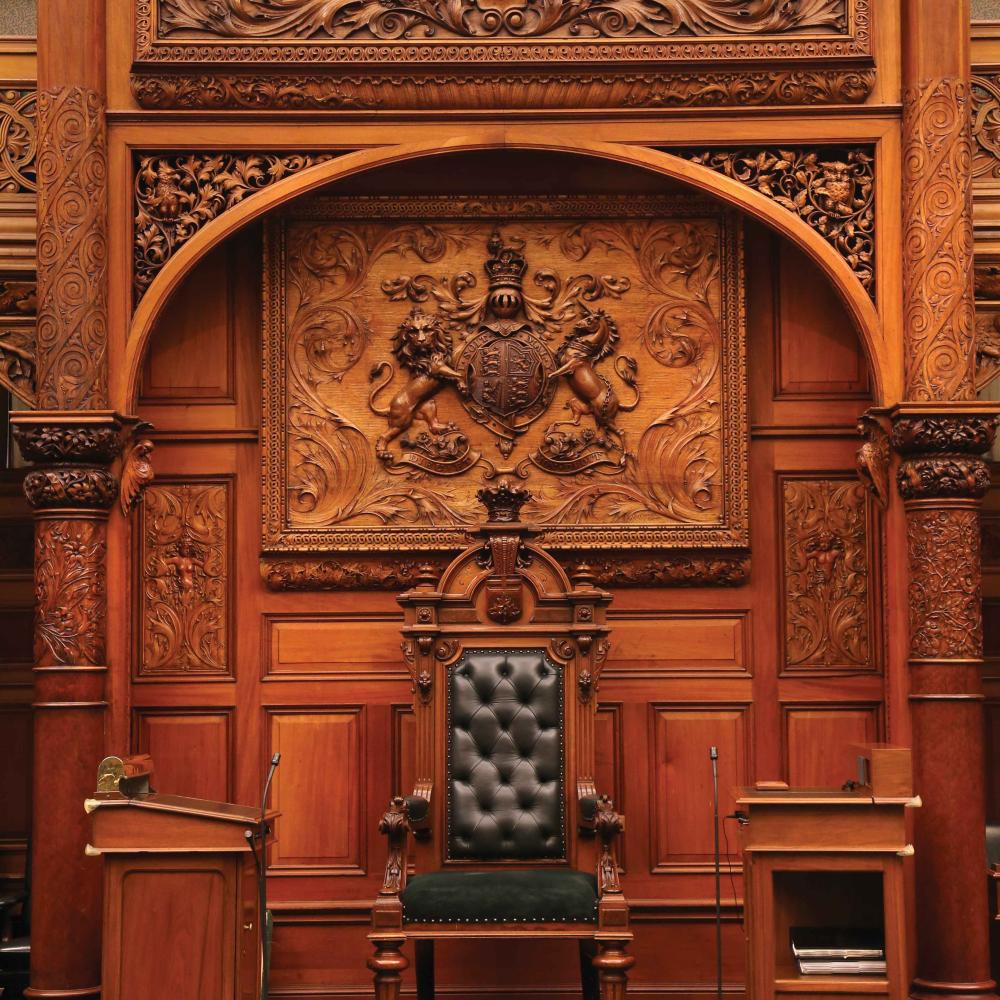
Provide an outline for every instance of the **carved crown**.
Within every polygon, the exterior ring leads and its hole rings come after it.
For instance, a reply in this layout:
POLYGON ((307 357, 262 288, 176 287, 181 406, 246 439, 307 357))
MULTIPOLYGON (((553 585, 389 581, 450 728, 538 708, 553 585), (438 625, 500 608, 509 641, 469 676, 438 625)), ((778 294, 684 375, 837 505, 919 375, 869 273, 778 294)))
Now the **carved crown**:
POLYGON ((519 521, 521 507, 532 499, 532 494, 526 489, 519 487, 512 486, 508 480, 502 479, 496 486, 480 489, 477 493, 478 498, 486 508, 489 522, 511 523, 519 521))
POLYGON ((495 230, 487 243, 487 250, 492 256, 484 263, 484 268, 489 278, 490 287, 513 286, 520 287, 527 266, 525 258, 518 247, 505 245, 500 232, 495 230))

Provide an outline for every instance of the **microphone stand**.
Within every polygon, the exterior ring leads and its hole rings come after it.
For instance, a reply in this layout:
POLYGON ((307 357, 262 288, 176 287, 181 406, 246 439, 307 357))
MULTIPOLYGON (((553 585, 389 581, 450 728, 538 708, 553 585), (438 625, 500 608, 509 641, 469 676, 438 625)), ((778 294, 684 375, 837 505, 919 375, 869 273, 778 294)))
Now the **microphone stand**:
POLYGON ((253 855, 257 876, 258 892, 261 957, 261 1000, 268 1000, 269 991, 270 927, 266 903, 266 867, 265 863, 266 839, 270 829, 265 819, 268 793, 281 756, 277 751, 271 758, 269 770, 263 788, 259 825, 257 832, 247 829, 244 834, 253 855), (258 836, 261 842, 259 855, 256 843, 258 836))
POLYGON ((721 904, 721 871, 719 825, 718 759, 718 750, 716 746, 710 746, 710 754, 713 788, 713 814, 714 846, 715 880, 715 923, 716 945, 716 983, 717 1000, 723 999, 722 943, 721 904))

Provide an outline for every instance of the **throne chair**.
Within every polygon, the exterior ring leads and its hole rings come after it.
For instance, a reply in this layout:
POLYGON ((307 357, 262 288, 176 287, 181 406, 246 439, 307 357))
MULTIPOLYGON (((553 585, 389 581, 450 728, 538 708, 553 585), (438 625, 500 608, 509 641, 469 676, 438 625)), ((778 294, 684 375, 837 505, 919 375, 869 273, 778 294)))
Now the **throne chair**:
POLYGON ((473 543, 446 568, 438 583, 430 570, 398 599, 404 610, 403 649, 414 683, 416 781, 412 794, 393 798, 378 827, 389 843, 384 882, 372 910, 371 959, 377 1000, 397 1000, 407 959, 400 949, 414 941, 418 1000, 432 1000, 435 939, 566 939, 579 941, 583 995, 588 1000, 622 1000, 633 959, 625 950, 632 937, 615 854, 615 842, 624 820, 594 786, 596 686, 608 648, 605 614, 611 595, 596 588, 586 566, 576 571, 572 584, 560 564, 535 541, 539 533, 520 521, 520 509, 531 494, 503 481, 478 493, 489 517, 472 535, 473 543))

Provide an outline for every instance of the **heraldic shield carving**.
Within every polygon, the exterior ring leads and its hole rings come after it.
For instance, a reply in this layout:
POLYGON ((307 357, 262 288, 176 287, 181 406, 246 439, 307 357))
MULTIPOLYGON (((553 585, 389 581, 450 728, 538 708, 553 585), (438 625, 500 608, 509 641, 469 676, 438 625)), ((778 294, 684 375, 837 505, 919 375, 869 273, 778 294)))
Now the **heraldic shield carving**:
POLYGON ((582 198, 321 198, 272 224, 267 236, 265 278, 264 553, 446 551, 459 545, 479 516, 476 492, 501 475, 529 487, 533 498, 524 516, 546 530, 547 545, 568 549, 742 548, 747 545, 747 426, 741 243, 737 220, 703 203, 671 197, 597 196, 582 198))

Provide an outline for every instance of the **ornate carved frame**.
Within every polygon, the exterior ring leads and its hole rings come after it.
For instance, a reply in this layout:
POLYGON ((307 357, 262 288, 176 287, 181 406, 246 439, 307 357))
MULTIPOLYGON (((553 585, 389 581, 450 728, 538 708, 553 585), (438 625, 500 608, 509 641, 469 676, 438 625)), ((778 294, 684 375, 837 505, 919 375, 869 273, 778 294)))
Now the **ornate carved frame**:
POLYGON ((329 30, 320 27, 315 7, 282 10, 271 30, 258 19, 245 28, 227 0, 211 5, 202 0, 171 1, 186 24, 163 29, 159 14, 168 0, 135 0, 132 91, 143 108, 320 108, 367 111, 392 108, 550 106, 554 98, 564 107, 633 107, 851 104, 866 101, 874 85, 871 0, 830 0, 811 23, 771 2, 744 18, 745 30, 714 0, 693 0, 647 19, 647 12, 620 12, 611 1, 578 5, 573 13, 562 17, 558 3, 547 6, 558 15, 535 30, 516 4, 512 12, 464 2, 457 32, 424 10, 434 4, 391 2, 366 19, 342 15, 343 5, 330 4, 329 30), (204 68, 200 76, 183 75, 185 64, 204 68))
MULTIPOLYGON (((456 206, 473 203, 476 210, 464 219, 527 220, 545 218, 718 218, 723 249, 721 269, 722 384, 725 390, 722 408, 723 461, 728 471, 721 522, 712 525, 556 526, 546 530, 546 547, 570 559, 600 557, 599 578, 640 585, 653 582, 695 585, 742 583, 748 571, 749 518, 748 434, 746 408, 745 331, 742 273, 742 234, 735 213, 721 212, 716 204, 683 197, 603 196, 599 198, 467 198, 437 197, 318 199, 294 209, 285 218, 331 220, 462 220, 456 206)), ((421 562, 437 562, 460 548, 466 536, 465 527, 357 527, 298 529, 288 527, 285 483, 286 425, 282 223, 271 227, 265 242, 263 458, 262 573, 269 588, 303 590, 405 585, 413 579, 421 562), (386 554, 395 553, 393 565, 412 560, 410 570, 384 584, 386 554)))

